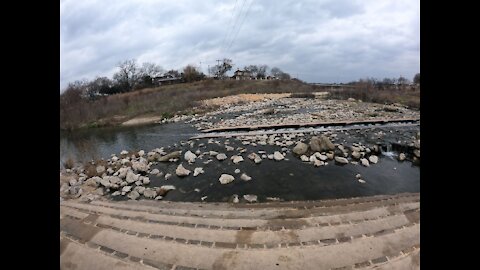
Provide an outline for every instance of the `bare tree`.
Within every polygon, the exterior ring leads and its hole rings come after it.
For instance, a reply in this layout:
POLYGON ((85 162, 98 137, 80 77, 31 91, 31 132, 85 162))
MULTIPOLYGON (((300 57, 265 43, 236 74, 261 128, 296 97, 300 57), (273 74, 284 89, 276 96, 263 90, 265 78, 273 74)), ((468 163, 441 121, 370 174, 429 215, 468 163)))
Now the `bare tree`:
POLYGON ((273 67, 271 70, 271 74, 276 77, 282 80, 287 80, 291 78, 290 74, 284 72, 280 69, 276 67, 273 67))
POLYGON ((118 64, 119 71, 113 75, 113 79, 117 82, 123 92, 131 91, 134 88, 138 81, 139 73, 139 69, 138 67, 135 59, 130 59, 132 60, 127 60, 122 62, 118 64))
POLYGON ((415 84, 420 84, 420 73, 418 73, 414 76, 413 81, 415 84))
POLYGON ((251 76, 256 78, 258 73, 258 66, 254 65, 250 65, 243 68, 247 71, 250 72, 251 76))
POLYGON ((183 70, 183 78, 184 78, 186 82, 192 82, 200 79, 201 78, 201 74, 197 69, 197 68, 192 65, 187 65, 183 70))
POLYGON ((155 63, 146 62, 142 64, 142 66, 139 71, 141 77, 143 77, 147 76, 151 78, 153 78, 161 75, 164 71, 164 69, 160 66, 155 64, 155 63))
POLYGON ((266 77, 267 70, 268 66, 266 65, 259 65, 258 68, 257 75, 256 73, 257 77, 258 78, 262 78, 266 77))
POLYGON ((209 72, 215 74, 215 77, 220 78, 225 78, 225 73, 232 69, 233 66, 232 61, 231 59, 224 58, 221 63, 218 64, 210 68, 209 67, 209 72))

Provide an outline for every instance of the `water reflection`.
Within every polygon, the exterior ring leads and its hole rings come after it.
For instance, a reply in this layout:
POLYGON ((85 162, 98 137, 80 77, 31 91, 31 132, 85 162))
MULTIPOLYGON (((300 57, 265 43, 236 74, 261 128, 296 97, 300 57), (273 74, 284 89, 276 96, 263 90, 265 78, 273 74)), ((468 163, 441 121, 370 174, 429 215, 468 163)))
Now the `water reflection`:
POLYGON ((185 140, 197 134, 197 130, 188 124, 180 123, 172 123, 161 125, 153 125, 138 127, 97 128, 99 129, 78 130, 70 132, 60 131, 60 168, 64 162, 70 158, 77 162, 84 162, 94 159, 105 158, 109 158, 111 154, 120 152, 123 150, 133 151, 142 149, 148 151, 155 148, 170 145, 181 140, 185 140))

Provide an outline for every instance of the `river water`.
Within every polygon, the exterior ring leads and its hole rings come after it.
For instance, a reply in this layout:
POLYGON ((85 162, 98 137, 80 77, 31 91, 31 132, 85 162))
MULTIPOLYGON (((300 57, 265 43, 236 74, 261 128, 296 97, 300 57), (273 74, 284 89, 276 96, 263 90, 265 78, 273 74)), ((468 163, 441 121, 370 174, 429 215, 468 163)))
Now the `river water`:
MULTIPOLYGON (((169 192, 164 199, 175 201, 201 201, 202 197, 207 196, 206 201, 218 202, 230 200, 233 193, 238 195, 253 194, 258 195, 259 201, 265 201, 267 197, 278 197, 284 200, 311 200, 389 194, 420 191, 420 166, 411 162, 411 153, 405 161, 399 162, 396 158, 400 149, 393 144, 411 137, 418 132, 419 127, 398 127, 370 128, 363 130, 346 130, 339 132, 335 142, 347 144, 360 141, 364 144, 378 143, 382 145, 383 153, 379 155, 379 162, 368 167, 353 164, 339 165, 330 160, 328 166, 315 167, 311 164, 305 163, 289 152, 286 157, 287 161, 277 161, 265 159, 259 164, 255 164, 247 158, 248 153, 261 150, 271 154, 275 151, 281 151, 282 146, 260 146, 242 145, 240 141, 230 138, 230 145, 234 147, 244 147, 248 150, 243 155, 244 161, 234 165, 230 159, 219 161, 206 155, 191 165, 183 161, 183 166, 193 172, 195 167, 203 167, 205 173, 196 177, 190 176, 183 178, 175 176, 175 170, 180 162, 157 164, 151 167, 173 175, 168 181, 162 177, 150 176, 151 186, 174 185, 176 190, 169 192), (218 180, 222 172, 235 176, 235 181, 226 185, 220 184, 218 180), (247 182, 239 179, 241 174, 245 173, 253 179, 247 182), (367 183, 359 183, 354 176, 359 173, 367 183), (241 169, 240 175, 234 173, 235 169, 241 169), (381 139, 377 136, 379 131, 383 132, 381 139), (204 164, 208 159, 213 159, 210 163, 204 164)), ((69 157, 81 162, 101 158, 108 159, 112 153, 118 154, 123 150, 133 151, 143 149, 147 152, 158 147, 165 147, 167 152, 177 150, 207 152, 211 150, 226 153, 228 157, 239 152, 226 152, 223 143, 226 139, 220 138, 216 139, 221 145, 209 144, 207 139, 199 139, 191 149, 189 145, 180 146, 179 141, 185 141, 199 133, 191 124, 177 123, 136 127, 91 129, 61 134, 60 147, 60 164, 69 157)), ((127 199, 119 196, 114 199, 127 199)))

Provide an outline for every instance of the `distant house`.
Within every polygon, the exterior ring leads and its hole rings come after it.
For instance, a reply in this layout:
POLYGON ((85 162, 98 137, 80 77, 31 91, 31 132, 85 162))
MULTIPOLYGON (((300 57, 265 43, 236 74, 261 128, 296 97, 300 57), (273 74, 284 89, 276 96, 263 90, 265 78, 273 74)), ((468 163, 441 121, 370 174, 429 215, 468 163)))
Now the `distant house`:
POLYGON ((154 77, 152 80, 152 81, 154 85, 162 85, 171 84, 180 83, 184 82, 183 78, 179 77, 175 77, 172 75, 165 75, 163 76, 154 77))
POLYGON ((279 79, 275 76, 267 76, 266 79, 269 80, 276 80, 279 79))
POLYGON ((234 76, 232 76, 232 79, 239 80, 250 80, 252 79, 251 72, 247 70, 241 70, 237 69, 234 73, 234 76))

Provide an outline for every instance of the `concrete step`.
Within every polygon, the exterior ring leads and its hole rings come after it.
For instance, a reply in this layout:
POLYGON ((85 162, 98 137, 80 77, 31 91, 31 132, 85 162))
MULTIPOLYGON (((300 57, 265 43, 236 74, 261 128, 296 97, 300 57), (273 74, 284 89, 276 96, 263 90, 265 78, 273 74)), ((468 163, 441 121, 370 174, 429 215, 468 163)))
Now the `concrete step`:
POLYGON ((202 241, 207 242, 218 242, 234 244, 265 245, 277 246, 283 243, 316 242, 330 239, 360 237, 363 235, 374 234, 381 231, 388 231, 411 225, 415 222, 419 223, 419 209, 413 211, 401 212, 395 212, 387 216, 380 216, 375 219, 363 220, 353 223, 343 223, 323 226, 281 230, 277 231, 267 230, 225 230, 188 227, 155 223, 149 223, 141 221, 120 219, 107 215, 97 215, 93 214, 81 217, 84 213, 74 209, 63 206, 61 208, 64 215, 80 219, 87 224, 93 224, 99 227, 112 229, 123 232, 135 233, 144 237, 163 239, 184 239, 193 244, 198 244, 202 241))
POLYGON ((337 267, 349 266, 388 256, 396 257, 402 251, 419 244, 419 233, 420 225, 416 224, 390 232, 350 239, 347 241, 329 245, 312 245, 304 246, 300 245, 286 248, 265 248, 261 249, 245 247, 232 250, 224 247, 215 247, 215 242, 211 246, 201 245, 187 245, 174 241, 164 241, 132 235, 113 230, 100 228, 86 224, 79 220, 64 218, 61 222, 61 230, 67 233, 67 237, 71 237, 76 241, 93 245, 100 245, 109 249, 153 263, 158 262, 162 265, 179 265, 187 267, 207 269, 326 269, 337 267))
POLYGON ((297 215, 303 215, 308 212, 309 213, 326 214, 344 211, 351 211, 352 207, 362 208, 373 207, 384 203, 419 202, 419 193, 409 193, 399 195, 391 196, 383 195, 379 196, 332 200, 324 201, 290 202, 265 203, 257 204, 239 204, 217 203, 208 206, 208 209, 202 209, 206 204, 196 203, 185 203, 162 201, 154 201, 150 200, 136 201, 109 202, 105 201, 93 201, 91 204, 127 210, 174 215, 179 215, 209 217, 235 218, 246 217, 250 218, 255 217, 274 218, 272 217, 285 216, 289 212, 293 212, 297 215))
POLYGON ((75 242, 64 237, 61 237, 60 242, 60 269, 65 270, 71 269, 80 270, 111 270, 113 265, 114 269, 137 270, 145 270, 154 269, 153 267, 145 266, 139 263, 129 262, 121 259, 121 258, 114 255, 107 255, 99 251, 99 249, 95 249, 89 248, 84 245, 75 242))
POLYGON ((378 265, 374 263, 378 261, 371 261, 371 265, 361 269, 365 269, 388 270, 416 270, 420 269, 420 248, 416 248, 409 253, 403 254, 403 255, 388 261, 379 263, 378 265))
POLYGON ((277 230, 301 227, 316 226, 324 226, 327 224, 348 223, 368 219, 374 219, 380 216, 386 216, 396 212, 409 210, 419 208, 419 202, 403 203, 394 204, 375 208, 370 207, 366 210, 360 209, 360 211, 338 214, 317 216, 305 217, 286 215, 289 218, 262 219, 264 218, 251 219, 243 218, 234 219, 212 218, 206 218, 186 216, 177 216, 127 210, 88 204, 69 202, 62 202, 62 206, 68 207, 93 214, 108 215, 122 219, 131 219, 154 223, 158 223, 191 227, 199 227, 199 226, 217 229, 236 229, 249 228, 277 230))

